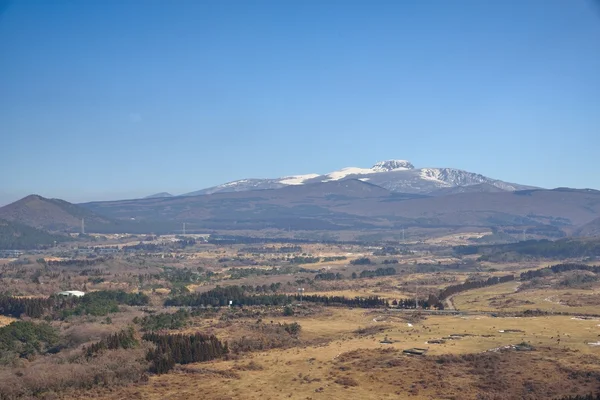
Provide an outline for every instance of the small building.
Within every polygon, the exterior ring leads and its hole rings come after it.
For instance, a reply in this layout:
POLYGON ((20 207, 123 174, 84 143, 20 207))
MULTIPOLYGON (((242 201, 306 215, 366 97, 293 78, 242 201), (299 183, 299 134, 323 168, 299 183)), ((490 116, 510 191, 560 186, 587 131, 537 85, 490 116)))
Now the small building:
POLYGON ((81 291, 71 290, 70 291, 66 291, 58 292, 56 295, 81 297, 85 295, 85 293, 81 291))

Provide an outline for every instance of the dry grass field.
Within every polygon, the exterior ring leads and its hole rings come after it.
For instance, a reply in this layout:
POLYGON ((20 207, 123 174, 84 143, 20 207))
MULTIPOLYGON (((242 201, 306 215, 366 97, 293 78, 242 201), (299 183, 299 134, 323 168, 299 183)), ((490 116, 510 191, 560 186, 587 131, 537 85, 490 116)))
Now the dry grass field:
MULTIPOLYGON (((419 320, 404 313, 340 309, 330 309, 322 314, 305 317, 269 317, 273 324, 296 321, 303 327, 300 337, 306 346, 245 353, 232 359, 180 366, 174 373, 151 377, 148 383, 135 385, 110 392, 94 391, 85 395, 106 399, 281 399, 360 399, 409 398, 420 399, 476 399, 485 387, 491 394, 508 396, 488 398, 549 398, 541 396, 569 392, 585 393, 596 389, 600 375, 600 347, 587 344, 598 341, 600 320, 575 320, 567 316, 528 318, 495 318, 487 316, 432 316, 419 320), (534 347, 533 351, 488 351, 526 341, 534 347), (424 356, 406 356, 401 351, 413 347, 426 348, 429 352, 424 356), (443 338, 446 342, 439 345, 426 342, 443 338), (523 388, 531 389, 530 397, 523 396, 523 388), (586 373, 575 374, 571 371, 575 366, 586 373), (391 343, 380 343, 386 336, 391 343)), ((244 335, 243 323, 251 321, 236 321, 236 335, 244 335)), ((207 325, 215 325, 218 321, 205 321, 207 325)), ((223 329, 231 332, 230 326, 223 329)))
POLYGON ((452 300, 456 308, 463 311, 520 311, 538 309, 544 311, 570 313, 595 314, 600 314, 600 289, 587 290, 570 288, 562 289, 536 289, 518 290, 520 282, 509 282, 503 284, 472 290, 455 295, 452 300))

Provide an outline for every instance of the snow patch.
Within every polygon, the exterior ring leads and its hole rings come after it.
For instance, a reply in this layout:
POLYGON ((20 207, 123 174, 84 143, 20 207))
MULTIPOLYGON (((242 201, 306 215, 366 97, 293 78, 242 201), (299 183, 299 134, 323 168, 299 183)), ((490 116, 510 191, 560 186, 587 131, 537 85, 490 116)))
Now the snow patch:
POLYGON ((372 169, 359 168, 355 167, 348 167, 337 171, 335 171, 326 175, 327 179, 324 179, 323 182, 333 181, 340 180, 350 175, 361 175, 370 174, 374 172, 372 169))
POLYGON ((318 174, 307 174, 303 175, 300 175, 290 176, 282 178, 279 182, 282 184, 291 185, 300 185, 305 183, 305 181, 316 178, 316 177, 321 176, 318 174))

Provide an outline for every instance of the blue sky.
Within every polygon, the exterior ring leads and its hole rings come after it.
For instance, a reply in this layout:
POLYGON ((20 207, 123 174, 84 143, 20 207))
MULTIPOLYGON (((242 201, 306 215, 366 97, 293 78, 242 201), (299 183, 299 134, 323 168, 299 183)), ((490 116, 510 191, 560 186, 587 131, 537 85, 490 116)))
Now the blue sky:
POLYGON ((418 167, 456 167, 512 182, 543 186, 600 187, 600 6, 592 0, 545 0, 467 1, 425 0, 377 1, 328 0, 250 1, 152 1, 0 0, 0 130, 2 149, 0 160, 0 205, 32 193, 74 201, 138 197, 163 190, 178 194, 241 178, 261 178, 306 173, 323 173, 349 166, 367 167, 383 159, 408 159, 418 167))

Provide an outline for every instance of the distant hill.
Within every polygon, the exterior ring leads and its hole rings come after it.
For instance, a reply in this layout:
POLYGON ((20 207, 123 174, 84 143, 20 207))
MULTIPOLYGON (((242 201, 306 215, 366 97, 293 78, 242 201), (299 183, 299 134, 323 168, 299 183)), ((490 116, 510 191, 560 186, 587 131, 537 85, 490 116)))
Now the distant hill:
POLYGON ((173 195, 167 192, 161 192, 159 193, 158 193, 144 197, 145 199, 160 198, 166 198, 173 197, 173 195))
POLYGON ((53 245, 55 241, 58 243, 71 240, 69 236, 51 234, 47 232, 18 223, 4 220, 0 220, 0 250, 26 250, 40 248, 38 247, 53 245))
MULTIPOLYGON (((81 220, 84 219, 86 233, 151 233, 174 232, 182 227, 178 222, 162 219, 158 214, 156 219, 150 218, 137 219, 132 216, 123 215, 120 219, 108 217, 87 208, 58 199, 50 199, 37 195, 32 195, 0 208, 0 218, 9 221, 35 228, 52 232, 67 233, 81 232, 81 220)), ((164 197, 150 201, 165 201, 164 197)))
POLYGON ((467 192, 432 195, 397 193, 359 179, 348 179, 301 185, 290 185, 277 189, 217 193, 199 196, 182 196, 167 198, 85 203, 80 205, 92 211, 116 219, 132 217, 138 220, 185 222, 199 229, 255 229, 272 228, 301 230, 396 229, 411 227, 437 228, 482 227, 514 227, 503 231, 520 235, 524 227, 532 235, 547 237, 562 237, 574 228, 600 216, 600 191, 566 189, 545 190, 541 189, 514 191, 495 190, 488 185, 468 188, 467 192))
POLYGON ((81 228, 81 220, 85 219, 85 225, 89 227, 94 227, 100 225, 107 225, 111 223, 110 219, 102 217, 91 211, 60 199, 50 199, 37 195, 30 195, 22 199, 0 208, 0 219, 15 222, 32 227, 50 231, 73 232, 79 232, 81 228))

